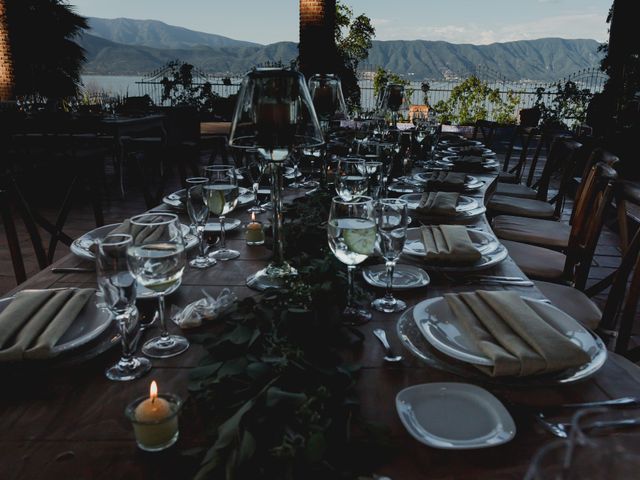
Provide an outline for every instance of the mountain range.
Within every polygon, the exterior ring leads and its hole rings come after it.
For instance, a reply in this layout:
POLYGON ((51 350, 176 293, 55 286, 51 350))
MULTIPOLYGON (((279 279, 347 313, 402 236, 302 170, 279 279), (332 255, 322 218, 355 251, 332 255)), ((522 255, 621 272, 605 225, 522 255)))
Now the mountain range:
MULTIPOLYGON (((192 64, 209 73, 230 74, 242 74, 255 65, 280 61, 286 64, 298 55, 297 43, 285 42, 263 45, 173 26, 154 20, 111 19, 89 18, 90 29, 79 38, 79 42, 87 51, 84 75, 143 75, 160 67, 169 61, 179 59, 192 64)), ((594 40, 578 39, 543 38, 486 45, 454 44, 442 41, 374 41, 367 63, 401 74, 409 74, 418 79, 426 78, 436 80, 467 75, 481 65, 510 80, 554 81, 582 69, 598 66, 601 56, 598 51, 599 43, 594 40)))

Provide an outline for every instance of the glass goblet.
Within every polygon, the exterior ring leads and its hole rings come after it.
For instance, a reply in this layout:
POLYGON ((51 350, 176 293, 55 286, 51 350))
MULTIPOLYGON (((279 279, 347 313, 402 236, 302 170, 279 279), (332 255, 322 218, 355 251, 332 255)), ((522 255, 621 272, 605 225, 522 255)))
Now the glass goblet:
POLYGON ((225 219, 227 214, 234 210, 237 204, 239 194, 239 190, 235 167, 226 165, 213 165, 205 168, 210 182, 205 186, 205 197, 209 210, 213 214, 218 215, 220 224, 220 248, 209 255, 218 260, 225 261, 234 259, 240 256, 240 252, 226 247, 225 228, 225 219))
POLYGON ((371 313, 365 309, 355 305, 353 301, 353 274, 357 265, 366 260, 369 256, 373 255, 376 241, 376 224, 374 220, 373 201, 370 197, 360 197, 356 200, 348 202, 339 197, 333 197, 327 229, 329 247, 339 261, 347 265, 348 281, 347 303, 343 315, 344 322, 351 325, 359 325, 365 323, 371 319, 371 313))
POLYGON ((121 381, 133 380, 146 374, 151 369, 151 363, 147 358, 134 356, 135 328, 137 321, 137 311, 135 306, 136 294, 136 281, 129 271, 127 264, 127 249, 132 245, 132 236, 125 234, 114 234, 107 236, 97 243, 96 266, 98 287, 103 296, 105 306, 114 317, 121 337, 122 351, 121 357, 117 363, 106 370, 105 374, 110 380, 121 381))
POLYGON ((377 229, 377 242, 378 248, 385 260, 386 270, 386 292, 384 297, 373 300, 372 305, 376 310, 387 313, 402 311, 406 308, 406 303, 394 297, 392 291, 394 270, 397 262, 403 250, 406 239, 406 233, 408 222, 407 203, 399 199, 384 198, 378 201, 375 207, 375 217, 377 229))
POLYGON ((204 177, 195 177, 187 179, 187 184, 190 185, 187 190, 187 200, 186 198, 187 209, 190 219, 196 231, 199 243, 199 251, 198 256, 190 261, 189 265, 194 268, 202 269, 211 267, 217 263, 215 259, 205 254, 204 231, 209 214, 209 210, 206 201, 205 195, 206 191, 205 188, 208 183, 208 178, 204 177))
POLYGON ((351 157, 338 159, 337 168, 335 179, 335 186, 336 192, 344 201, 351 201, 367 193, 368 183, 365 160, 363 158, 351 157))
POLYGON ((131 218, 133 242, 127 250, 127 261, 129 270, 136 279, 138 284, 158 294, 158 313, 161 335, 146 342, 142 347, 142 351, 145 355, 156 358, 168 358, 182 353, 190 346, 187 339, 178 335, 169 335, 166 323, 165 312, 165 296, 179 288, 186 262, 186 255, 181 226, 176 215, 172 214, 156 214, 152 213, 139 215, 131 218))

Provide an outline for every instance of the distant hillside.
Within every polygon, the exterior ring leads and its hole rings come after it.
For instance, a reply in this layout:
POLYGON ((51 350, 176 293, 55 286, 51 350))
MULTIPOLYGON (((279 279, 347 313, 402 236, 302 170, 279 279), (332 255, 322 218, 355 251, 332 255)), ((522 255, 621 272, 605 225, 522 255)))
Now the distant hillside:
MULTIPOLYGON (((257 64, 280 61, 287 63, 298 55, 297 44, 292 42, 282 42, 264 46, 171 26, 160 22, 123 19, 109 20, 91 18, 92 29, 80 39, 88 54, 84 74, 143 75, 171 60, 180 59, 212 73, 243 73, 257 64)), ((455 44, 439 41, 374 41, 367 63, 403 74, 413 74, 416 79, 442 79, 471 72, 479 65, 490 68, 510 80, 528 79, 542 81, 553 81, 582 69, 598 66, 600 59, 596 40, 570 40, 555 38, 547 38, 537 40, 496 43, 488 45, 455 44)))
POLYGON ((107 19, 92 17, 88 19, 91 30, 91 34, 118 43, 158 48, 175 49, 189 48, 199 46, 218 47, 239 46, 259 46, 259 44, 237 40, 218 35, 194 31, 185 28, 174 26, 155 20, 137 20, 125 18, 107 19))

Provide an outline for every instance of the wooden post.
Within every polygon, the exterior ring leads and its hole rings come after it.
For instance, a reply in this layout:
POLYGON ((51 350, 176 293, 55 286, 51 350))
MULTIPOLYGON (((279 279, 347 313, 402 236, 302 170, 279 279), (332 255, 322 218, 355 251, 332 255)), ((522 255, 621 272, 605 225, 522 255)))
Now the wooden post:
POLYGON ((7 18, 5 0, 0 0, 0 101, 5 101, 12 100, 14 95, 14 77, 13 62, 10 45, 9 28, 9 23, 7 18))
POLYGON ((335 73, 337 66, 337 54, 335 42, 336 0, 300 0, 300 34, 299 53, 300 71, 307 77, 317 73, 335 73))

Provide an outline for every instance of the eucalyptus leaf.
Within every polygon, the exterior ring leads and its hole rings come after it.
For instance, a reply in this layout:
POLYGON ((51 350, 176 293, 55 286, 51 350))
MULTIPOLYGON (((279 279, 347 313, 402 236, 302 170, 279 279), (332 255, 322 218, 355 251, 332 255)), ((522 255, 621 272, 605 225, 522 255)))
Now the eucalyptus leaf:
POLYGON ((321 461, 324 457, 327 447, 326 439, 323 433, 318 432, 313 434, 312 434, 307 443, 305 451, 305 455, 308 461, 312 463, 316 463, 321 461))

